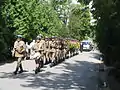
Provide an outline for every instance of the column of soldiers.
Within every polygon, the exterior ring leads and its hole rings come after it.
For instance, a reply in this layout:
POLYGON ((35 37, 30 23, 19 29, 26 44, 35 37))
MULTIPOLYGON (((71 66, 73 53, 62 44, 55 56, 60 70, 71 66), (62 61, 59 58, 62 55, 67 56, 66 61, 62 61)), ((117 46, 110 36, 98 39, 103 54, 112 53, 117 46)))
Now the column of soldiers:
POLYGON ((40 70, 45 64, 49 64, 50 66, 51 67, 52 67, 62 61, 65 60, 67 53, 69 49, 65 39, 54 37, 49 38, 47 37, 43 38, 42 35, 37 36, 36 40, 35 40, 29 45, 25 45, 25 43, 22 39, 22 37, 23 36, 19 35, 17 40, 15 41, 13 50, 14 52, 13 51, 13 56, 17 58, 17 63, 16 70, 14 72, 15 76, 18 73, 19 67, 20 69, 19 73, 22 73, 24 71, 22 67, 22 61, 26 56, 29 53, 26 53, 26 48, 30 50, 29 55, 30 55, 30 59, 33 60, 35 60, 36 66, 35 70, 35 74, 38 74, 36 73, 40 72, 40 70))

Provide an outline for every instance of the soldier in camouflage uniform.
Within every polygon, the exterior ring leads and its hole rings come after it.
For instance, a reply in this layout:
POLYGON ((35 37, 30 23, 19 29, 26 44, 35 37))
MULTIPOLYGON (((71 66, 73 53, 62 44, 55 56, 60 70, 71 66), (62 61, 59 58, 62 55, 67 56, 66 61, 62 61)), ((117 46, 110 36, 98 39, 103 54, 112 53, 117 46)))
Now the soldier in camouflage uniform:
POLYGON ((61 38, 60 37, 59 46, 59 56, 61 62, 63 59, 63 42, 61 38))
POLYGON ((67 52, 68 48, 66 40, 64 38, 63 43, 63 60, 66 59, 67 52))
POLYGON ((57 64, 59 61, 59 39, 57 37, 55 40, 55 58, 57 64))
POLYGON ((56 62, 55 61, 55 41, 53 36, 49 42, 50 48, 49 52, 49 56, 51 61, 50 67, 54 66, 56 62))
POLYGON ((62 40, 63 39, 59 38, 59 45, 58 43, 59 47, 58 45, 59 49, 59 62, 63 61, 62 60, 62 40))
POLYGON ((41 41, 40 41, 42 45, 42 49, 44 49, 40 51, 42 56, 41 57, 41 67, 43 67, 46 62, 45 53, 46 53, 45 48, 46 50, 45 40, 41 34, 41 41))
POLYGON ((45 41, 41 40, 41 37, 37 37, 36 40, 36 41, 32 49, 33 49, 34 53, 31 53, 34 55, 31 55, 31 59, 35 59, 36 66, 35 73, 36 75, 39 71, 40 73, 40 68, 43 67, 43 60, 44 46, 44 42, 45 41))
POLYGON ((45 54, 46 64, 50 63, 50 51, 49 38, 47 36, 45 39, 45 54))
POLYGON ((22 39, 22 36, 20 35, 18 35, 18 37, 14 44, 13 53, 12 55, 17 58, 17 65, 16 69, 14 73, 16 75, 20 67, 20 69, 19 73, 22 73, 23 72, 22 63, 21 63, 25 56, 26 51, 25 53, 26 49, 26 47, 25 43, 22 39))

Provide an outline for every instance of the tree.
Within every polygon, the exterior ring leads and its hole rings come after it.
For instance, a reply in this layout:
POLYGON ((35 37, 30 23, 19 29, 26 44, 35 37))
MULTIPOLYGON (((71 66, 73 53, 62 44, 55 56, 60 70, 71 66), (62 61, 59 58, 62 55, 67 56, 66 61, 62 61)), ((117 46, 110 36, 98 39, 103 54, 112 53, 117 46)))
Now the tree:
POLYGON ((69 30, 68 31, 69 27, 68 29, 68 23, 69 17, 71 6, 71 0, 51 0, 51 4, 54 9, 57 13, 59 18, 62 22, 62 26, 61 30, 57 33, 59 33, 59 36, 64 37, 69 37, 69 32, 68 34, 69 30))
POLYGON ((78 0, 78 2, 83 3, 81 4, 87 5, 91 2, 89 1, 93 1, 91 0, 78 0))
POLYGON ((7 25, 10 29, 12 28, 16 29, 15 30, 14 34, 21 34, 26 38, 30 40, 30 39, 34 38, 39 34, 41 33, 45 35, 47 34, 52 35, 57 35, 57 33, 62 27, 61 21, 59 19, 56 12, 55 11, 48 2, 36 0, 8 0, 8 1, 3 7, 3 12, 2 12, 4 19, 6 14, 8 14, 9 18, 7 20, 7 25))
POLYGON ((3 8, 1 8, 4 3, 4 0, 3 0, 1 1, 0 2, 0 58, 1 56, 0 60, 4 60, 8 58, 9 55, 10 57, 10 53, 9 49, 11 46, 12 32, 7 28, 5 24, 7 22, 5 22, 7 17, 7 15, 5 19, 2 18, 2 11, 1 13, 2 9, 3 8))
POLYGON ((89 36, 90 32, 90 25, 91 27, 90 22, 90 16, 89 9, 87 8, 82 8, 84 7, 80 5, 76 5, 76 7, 72 9, 70 16, 69 20, 70 18, 69 25, 69 33, 72 38, 75 38, 79 40, 85 39, 86 36, 89 36))
POLYGON ((98 46, 100 50, 103 54, 105 56, 104 61, 105 59, 105 64, 108 65, 114 65, 117 61, 117 63, 119 62, 120 64, 120 57, 119 53, 120 53, 120 25, 120 10, 119 12, 120 5, 120 1, 118 0, 93 0, 93 13, 94 17, 97 21, 96 32, 96 41, 98 42, 98 46))

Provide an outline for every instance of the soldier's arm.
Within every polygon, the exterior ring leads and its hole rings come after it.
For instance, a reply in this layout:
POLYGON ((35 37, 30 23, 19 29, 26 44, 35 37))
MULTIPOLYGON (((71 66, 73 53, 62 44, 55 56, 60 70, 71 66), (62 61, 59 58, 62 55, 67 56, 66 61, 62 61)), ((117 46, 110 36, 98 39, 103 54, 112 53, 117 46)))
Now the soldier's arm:
POLYGON ((46 43, 44 41, 43 46, 44 51, 46 48, 46 43))
POLYGON ((24 41, 22 41, 22 46, 23 48, 21 52, 24 52, 26 49, 26 45, 24 41))
POLYGON ((37 50, 42 51, 45 49, 43 49, 43 45, 44 43, 42 41, 42 45, 39 45, 39 49, 37 50))
POLYGON ((43 51, 44 50, 43 47, 38 49, 40 50, 38 51, 43 51))
POLYGON ((14 57, 16 49, 16 45, 17 46, 15 41, 13 49, 11 50, 12 54, 12 57, 14 57))
POLYGON ((17 46, 17 41, 15 41, 14 46, 14 48, 12 49, 16 50, 16 49, 18 45, 17 46))
POLYGON ((36 52, 40 51, 39 50, 36 45, 36 43, 32 46, 32 50, 36 52))

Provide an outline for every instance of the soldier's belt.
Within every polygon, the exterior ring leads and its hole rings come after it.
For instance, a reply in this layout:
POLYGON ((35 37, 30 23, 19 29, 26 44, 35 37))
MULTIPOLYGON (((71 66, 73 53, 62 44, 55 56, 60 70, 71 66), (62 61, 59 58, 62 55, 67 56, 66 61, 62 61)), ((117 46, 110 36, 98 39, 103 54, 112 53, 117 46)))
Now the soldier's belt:
POLYGON ((55 49, 55 47, 51 47, 50 49, 55 49))
POLYGON ((44 49, 40 49, 39 51, 44 51, 44 49))

